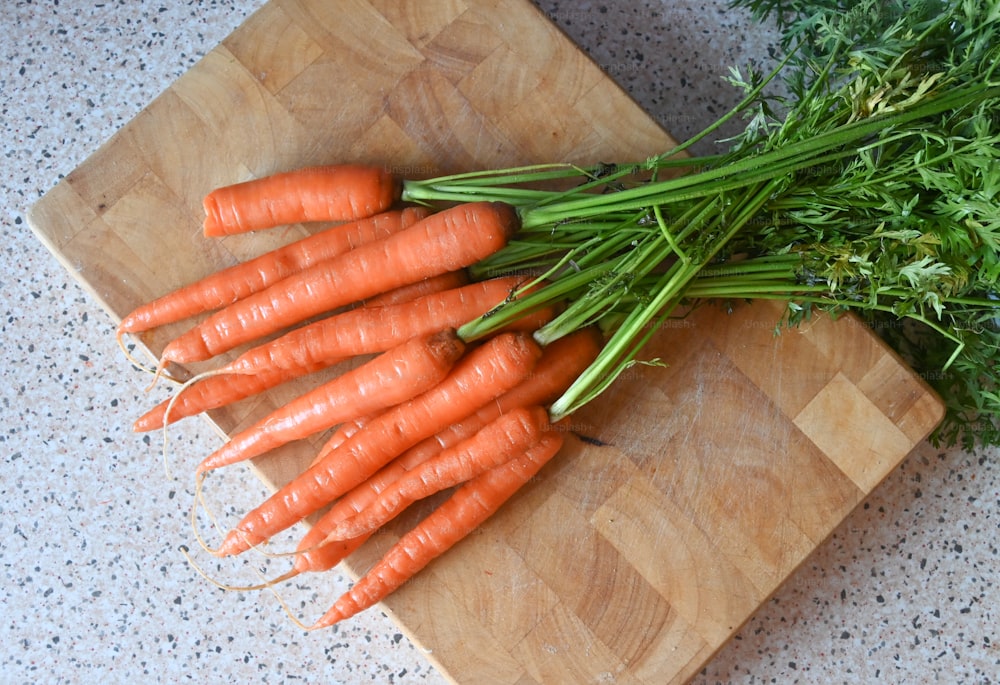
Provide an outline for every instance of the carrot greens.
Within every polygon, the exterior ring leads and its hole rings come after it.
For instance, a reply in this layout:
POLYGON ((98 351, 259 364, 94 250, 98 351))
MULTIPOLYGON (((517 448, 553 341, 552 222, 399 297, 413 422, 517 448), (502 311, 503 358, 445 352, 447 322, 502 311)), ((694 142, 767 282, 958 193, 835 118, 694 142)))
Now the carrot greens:
MULTIPOLYGON (((861 2, 733 0, 761 17, 774 16, 783 31, 786 60, 770 74, 733 70, 729 80, 745 97, 725 118, 744 117, 747 127, 718 154, 696 160, 681 153, 692 141, 643 162, 585 168, 555 164, 404 182, 403 199, 426 203, 497 199, 517 206, 523 229, 508 245, 473 268, 480 276, 514 272, 535 275, 533 291, 458 329, 465 340, 486 336, 516 315, 555 301, 567 304, 563 312, 538 330, 536 338, 542 345, 595 322, 609 335, 602 353, 550 409, 555 421, 593 400, 626 368, 641 361, 641 349, 659 323, 696 300, 780 299, 788 304, 785 324, 797 324, 817 309, 833 313, 854 311, 872 324, 944 398, 949 413, 933 439, 965 446, 1000 443, 1000 392, 997 381, 1000 251, 1000 75, 1000 0, 969 2, 866 0, 861 2)), ((713 134, 716 123, 694 138, 713 134)))

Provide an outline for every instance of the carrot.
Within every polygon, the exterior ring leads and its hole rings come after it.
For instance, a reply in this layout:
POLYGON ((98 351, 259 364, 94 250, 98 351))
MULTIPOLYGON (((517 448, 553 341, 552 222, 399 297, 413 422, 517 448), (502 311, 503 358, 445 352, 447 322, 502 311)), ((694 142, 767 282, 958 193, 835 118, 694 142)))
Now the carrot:
POLYGON ((547 412, 539 406, 519 408, 500 416, 467 439, 424 462, 381 492, 375 500, 360 512, 341 522, 328 533, 327 540, 348 540, 373 532, 414 502, 465 482, 520 455, 540 439, 542 433, 549 428, 547 412))
POLYGON ((222 269, 140 306, 124 317, 117 329, 118 338, 127 333, 138 333, 224 307, 270 286, 288 276, 360 245, 380 239, 407 228, 428 215, 428 211, 422 208, 408 208, 403 210, 385 212, 372 217, 338 225, 227 268, 222 269))
MULTIPOLYGON (((397 343, 401 339, 425 334, 446 327, 457 327, 487 311, 504 300, 518 283, 515 277, 504 277, 470 284, 462 287, 420 297, 410 302, 380 307, 368 307, 341 313, 290 331, 271 341, 252 348, 221 368, 221 372, 252 373, 265 369, 311 366, 328 359, 339 359, 381 349, 387 344, 397 343)), ((538 323, 529 319, 520 329, 527 330, 538 323)))
MULTIPOLYGON (((471 436, 478 430, 504 412, 523 406, 538 405, 545 406, 554 401, 593 360, 601 349, 600 332, 595 328, 587 328, 576 332, 552 342, 543 349, 543 353, 533 373, 515 388, 482 407, 478 411, 441 432, 424 440, 410 448, 406 453, 424 452, 427 458, 456 443, 471 436)), ((315 464, 371 417, 364 417, 358 422, 345 423, 333 434, 318 452, 311 465, 315 464)))
MULTIPOLYGON (((254 369, 252 374, 247 369, 232 374, 223 369, 217 369, 187 386, 177 396, 161 401, 133 423, 133 431, 142 432, 163 428, 165 418, 170 424, 187 417, 234 403, 284 383, 331 366, 349 357, 383 352, 411 337, 418 337, 449 327, 444 323, 436 328, 426 326, 407 335, 388 335, 380 338, 380 345, 361 345, 344 347, 339 354, 300 364, 272 364, 254 369)), ((460 272, 453 272, 390 292, 366 302, 365 307, 375 307, 383 303, 402 304, 410 297, 426 295, 462 284, 466 277, 460 272)), ((367 324, 357 310, 343 322, 355 336, 354 343, 364 339, 360 336, 367 324)))
POLYGON ((376 482, 371 484, 367 482, 353 489, 335 502, 331 508, 322 516, 315 523, 302 538, 296 550, 293 572, 299 574, 310 572, 320 572, 331 569, 360 547, 371 535, 367 533, 351 539, 339 540, 327 540, 328 533, 342 520, 363 510, 365 506, 375 500, 382 488, 389 484, 380 481, 373 476, 376 482))
POLYGON ((309 529, 297 545, 294 567, 282 579, 308 572, 321 572, 331 569, 356 550, 369 538, 371 534, 364 534, 349 540, 327 540, 328 533, 341 521, 360 512, 375 500, 380 492, 418 465, 416 462, 410 463, 401 455, 338 499, 309 529))
POLYGON ((217 551, 220 556, 236 554, 264 541, 322 508, 361 483, 409 447, 475 411, 479 407, 510 389, 530 374, 542 351, 527 333, 505 333, 492 338, 467 353, 444 380, 432 389, 379 415, 322 460, 299 475, 248 514, 228 533, 217 551))
MULTIPOLYGON (((296 549, 294 565, 289 571, 268 582, 272 585, 307 572, 322 572, 331 569, 359 548, 370 538, 378 524, 370 525, 369 529, 347 537, 339 527, 346 522, 356 522, 359 515, 368 515, 387 497, 412 483, 429 462, 417 462, 403 454, 340 498, 309 528, 296 549)), ((496 455, 498 446, 506 455, 504 462, 521 453, 540 438, 539 426, 547 426, 547 414, 539 407, 533 411, 526 409, 518 410, 497 420, 501 422, 493 426, 493 436, 485 429, 476 439, 482 447, 496 455)), ((443 470, 453 475, 458 472, 446 467, 442 469, 441 459, 435 459, 437 471, 443 470)), ((438 482, 435 491, 450 487, 438 482)), ((409 487, 410 502, 415 499, 409 487)))
POLYGON ((319 461, 334 449, 338 447, 355 434, 364 428, 365 425, 378 416, 379 412, 373 412, 373 413, 356 417, 340 425, 329 437, 317 454, 309 466, 311 466, 319 461))
POLYGON ((346 420, 404 402, 434 387, 444 378, 461 355, 465 347, 452 328, 425 338, 415 338, 308 392, 272 412, 252 426, 235 435, 226 443, 203 460, 197 470, 203 472, 255 457, 290 441, 301 439, 330 428, 346 420))
POLYGON ((362 483, 353 488, 337 500, 330 509, 319 518, 303 537, 297 547, 292 573, 321 572, 333 567, 356 550, 371 536, 367 533, 348 540, 329 540, 328 535, 340 522, 361 511, 375 500, 380 492, 403 476, 411 467, 400 458, 396 458, 362 483))
POLYGON ((469 278, 465 269, 461 269, 428 278, 385 292, 364 300, 361 304, 366 307, 389 306, 412 301, 420 297, 461 287, 469 283, 469 278))
MULTIPOLYGON (((377 473, 339 499, 332 508, 316 521, 298 544, 294 573, 318 572, 330 569, 362 545, 369 535, 362 535, 350 540, 324 541, 337 524, 349 516, 358 513, 375 499, 378 494, 405 474, 463 440, 470 438, 479 429, 506 412, 532 405, 546 405, 558 397, 591 362, 600 350, 601 338, 596 328, 588 328, 557 340, 545 347, 532 373, 514 388, 484 405, 473 414, 409 448, 377 473)), ((314 463, 358 428, 344 424, 321 450, 314 463)))
POLYGON ((311 626, 310 630, 325 628, 351 617, 383 600, 436 558, 453 547, 488 519, 545 465, 557 454, 563 443, 563 434, 554 430, 545 433, 537 443, 521 456, 491 469, 462 485, 444 502, 390 548, 379 562, 335 602, 331 609, 311 626))
POLYGON ((460 205, 433 214, 407 229, 381 240, 364 245, 293 275, 264 290, 222 309, 167 345, 161 356, 161 363, 200 361, 305 320, 316 315, 428 277, 463 268, 487 256, 505 244, 519 226, 516 210, 507 204, 482 202, 460 205))
MULTIPOLYGON (((377 494, 413 466, 397 459, 338 499, 306 532, 300 541, 294 554, 294 564, 287 572, 267 581, 262 585, 247 589, 270 587, 299 575, 311 572, 316 573, 330 570, 363 545, 370 535, 363 535, 351 540, 326 541, 327 534, 340 521, 359 512, 376 498, 377 494)), ((364 424, 351 421, 351 425, 357 428, 364 424)))
POLYGON ((179 390, 175 395, 160 402, 133 422, 133 432, 143 432, 160 429, 181 419, 237 402, 307 374, 323 370, 332 363, 300 368, 292 372, 286 369, 266 369, 257 374, 242 374, 211 372, 205 374, 190 385, 179 390))
POLYGON ((214 237, 263 229, 285 224, 326 221, 345 221, 368 217, 387 210, 399 197, 400 186, 396 179, 384 169, 370 166, 344 164, 308 167, 275 174, 215 189, 203 199, 206 216, 203 227, 205 236, 214 237))
POLYGON ((598 330, 593 327, 577 331, 546 346, 532 373, 518 385, 442 431, 414 445, 398 458, 407 463, 419 464, 471 437, 478 431, 501 415, 519 408, 535 405, 546 406, 558 398, 596 357, 601 347, 601 338, 598 330))

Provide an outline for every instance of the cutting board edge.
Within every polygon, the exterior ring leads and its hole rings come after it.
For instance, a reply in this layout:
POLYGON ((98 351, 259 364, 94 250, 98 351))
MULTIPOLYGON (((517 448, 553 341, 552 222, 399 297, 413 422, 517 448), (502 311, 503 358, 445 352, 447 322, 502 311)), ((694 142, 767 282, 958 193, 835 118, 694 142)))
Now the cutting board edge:
MULTIPOLYGON (((936 408, 937 417, 933 422, 933 426, 924 432, 919 440, 914 441, 914 449, 929 438, 940 425, 946 414, 946 404, 937 391, 905 360, 901 354, 890 345, 880 336, 872 330, 871 337, 872 342, 881 348, 883 352, 892 358, 901 371, 905 371, 923 390, 926 397, 933 401, 936 408)), ((856 312, 847 312, 847 316, 853 317, 859 326, 867 326, 856 312)), ((873 491, 884 481, 883 477, 869 492, 873 491)), ((905 455, 897 464, 902 463, 909 455, 905 455)), ((894 468, 888 470, 887 475, 892 472, 894 468)))
MULTIPOLYGON (((775 596, 789 584, 810 559, 814 557, 828 544, 839 528, 845 524, 869 499, 879 488, 885 480, 922 447, 927 444, 927 439, 936 427, 929 430, 925 436, 905 455, 895 463, 869 492, 864 494, 815 546, 809 553, 804 556, 774 588, 774 589, 763 598, 756 609, 747 616, 745 620, 728 633, 727 637, 713 650, 703 662, 703 665, 709 663, 725 649, 732 641, 775 596)), ((685 683, 693 681, 697 674, 693 674, 685 683)))

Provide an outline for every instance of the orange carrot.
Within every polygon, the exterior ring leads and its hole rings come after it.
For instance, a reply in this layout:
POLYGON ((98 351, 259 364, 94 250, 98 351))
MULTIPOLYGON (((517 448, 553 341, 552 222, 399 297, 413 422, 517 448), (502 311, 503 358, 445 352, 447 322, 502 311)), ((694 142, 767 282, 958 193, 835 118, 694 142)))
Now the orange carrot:
MULTIPOLYGON (((323 369, 351 357, 382 352, 411 338, 430 334, 447 327, 456 327, 484 313, 503 300, 518 282, 516 278, 500 278, 439 292, 430 292, 412 301, 378 306, 378 298, 361 308, 343 312, 291 331, 271 341, 250 349, 232 362, 188 386, 174 400, 168 417, 171 422, 232 403, 307 374, 323 369)), ((171 400, 167 399, 150 409, 133 424, 133 430, 140 432, 162 428, 166 410, 171 400)), ((547 309, 525 317, 509 326, 507 330, 534 330, 551 317, 551 311, 547 309)), ((421 289, 426 291, 448 282, 441 281, 435 284, 424 282, 421 289)), ((404 293, 396 293, 392 298, 402 300, 404 293)))
MULTIPOLYGON (((253 373, 227 373, 220 369, 189 385, 176 397, 163 400, 134 422, 133 429, 136 433, 163 428, 165 417, 172 423, 187 417, 234 403, 305 375, 328 368, 348 357, 379 353, 406 341, 404 335, 380 337, 381 345, 360 346, 342 351, 342 357, 330 356, 316 362, 290 366, 274 365, 259 369, 253 373)), ((467 284, 467 278, 463 272, 452 272, 389 292, 365 302, 366 307, 402 304, 415 298, 467 284)), ((426 327, 414 332, 410 337, 418 337, 449 326, 445 324, 436 328, 426 327)), ((366 322, 348 319, 347 325, 358 326, 357 333, 366 322)))
POLYGON ((473 413, 436 434, 417 443, 398 458, 408 463, 419 464, 471 437, 478 431, 504 413, 532 405, 547 406, 561 395, 590 364, 600 351, 601 337, 597 329, 592 327, 580 330, 553 342, 546 346, 532 373, 514 388, 481 407, 473 413))
POLYGON ((364 300, 361 304, 366 307, 389 306, 412 301, 420 297, 461 287, 469 283, 469 278, 466 270, 462 269, 421 280, 414 283, 408 284, 364 300))
POLYGON ((550 431, 522 456, 487 471, 461 486, 444 502, 390 548, 379 562, 337 600, 330 610, 311 626, 311 630, 332 626, 382 601, 436 558, 453 547, 489 518, 557 454, 563 442, 563 435, 557 431, 550 431))
POLYGON ((520 226, 516 212, 509 204, 484 202, 459 205, 432 215, 405 230, 378 241, 364 245, 293 275, 266 289, 222 309, 167 345, 161 356, 161 366, 167 362, 179 363, 204 360, 322 313, 422 279, 466 267, 501 248, 520 226))
POLYGON ((204 459, 198 467, 199 473, 255 457, 290 441, 301 439, 330 428, 346 420, 404 402, 434 387, 444 378, 461 355, 465 347, 452 328, 428 337, 414 338, 350 371, 339 376, 275 410, 252 426, 237 434, 220 448, 204 459))
POLYGON ((330 452, 342 444, 353 435, 362 430, 365 425, 378 416, 380 412, 372 412, 374 413, 356 417, 349 421, 344 422, 330 435, 313 460, 310 465, 311 466, 318 462, 330 452))
MULTIPOLYGON (((504 412, 520 407, 534 405, 546 406, 562 394, 599 353, 601 343, 599 331, 595 328, 586 328, 554 341, 544 348, 542 356, 532 374, 515 388, 480 408, 477 412, 454 424, 443 431, 422 441, 408 450, 407 454, 423 452, 424 458, 428 458, 472 435, 478 430, 504 412)), ((364 417, 357 422, 346 423, 337 430, 320 449, 311 465, 316 463, 372 417, 364 417)))
POLYGON ((264 541, 322 508, 364 481, 409 447, 475 411, 479 407, 510 389, 530 374, 542 352, 529 335, 521 333, 505 333, 492 338, 469 351, 444 380, 432 389, 381 414, 319 462, 302 473, 249 513, 227 535, 217 551, 220 555, 236 554, 264 541))
MULTIPOLYGON (((254 373, 262 369, 291 368, 314 365, 328 359, 339 359, 382 349, 387 344, 398 344, 399 340, 432 332, 445 327, 457 327, 481 315, 503 301, 519 281, 511 276, 469 284, 462 287, 420 297, 410 302, 347 311, 292 330, 273 340, 252 348, 221 368, 221 372, 254 373)), ((537 321, 529 320, 519 326, 527 331, 537 321)))
MULTIPOLYGON (((402 455, 337 500, 306 532, 300 541, 294 556, 294 565, 288 572, 270 581, 271 585, 308 572, 323 572, 331 569, 360 547, 371 535, 363 535, 353 540, 325 541, 326 536, 339 521, 359 512, 374 499, 380 491, 416 465, 406 462, 402 455)), ((371 415, 346 422, 331 436, 323 448, 321 456, 346 440, 376 415, 371 415)))
POLYGON ((547 412, 540 406, 518 408, 502 415, 478 431, 474 435, 421 464, 381 492, 375 500, 360 512, 342 521, 328 533, 327 540, 348 540, 373 532, 414 502, 463 483, 522 454, 540 439, 542 433, 549 428, 547 412))
POLYGON ((401 455, 338 499, 309 529, 298 544, 293 568, 283 578, 310 572, 321 572, 331 569, 360 547, 372 534, 364 534, 349 540, 327 540, 328 533, 341 521, 360 512, 377 498, 378 494, 419 464, 415 462, 410 463, 401 455))
POLYGON ((117 329, 118 338, 127 333, 137 333, 224 307, 270 286, 288 276, 363 244, 377 240, 407 228, 428 215, 428 210, 421 208, 408 208, 403 210, 385 212, 372 217, 332 227, 254 258, 215 272, 203 278, 164 295, 135 309, 122 320, 117 329))
POLYGON ((370 166, 344 164, 301 168, 219 188, 209 193, 203 200, 206 216, 203 227, 205 236, 214 237, 263 229, 286 224, 328 221, 345 221, 372 216, 388 209, 399 197, 400 186, 397 180, 384 169, 370 166))
POLYGON ((256 374, 212 373, 206 375, 179 391, 175 396, 163 400, 133 422, 134 432, 144 432, 163 428, 166 420, 167 425, 203 412, 229 405, 305 375, 325 369, 341 360, 332 360, 328 363, 290 370, 279 368, 263 370, 256 374))
MULTIPOLYGON (((415 469, 419 469, 426 460, 423 453, 408 451, 388 464, 373 475, 338 499, 309 529, 301 539, 294 556, 294 565, 289 571, 271 582, 275 583, 306 573, 315 573, 330 570, 359 548, 370 538, 374 531, 365 532, 347 539, 335 539, 331 534, 343 522, 349 520, 377 503, 382 493, 396 486, 401 480, 410 478, 415 469)), ((547 417, 543 411, 536 419, 547 421, 547 417)))

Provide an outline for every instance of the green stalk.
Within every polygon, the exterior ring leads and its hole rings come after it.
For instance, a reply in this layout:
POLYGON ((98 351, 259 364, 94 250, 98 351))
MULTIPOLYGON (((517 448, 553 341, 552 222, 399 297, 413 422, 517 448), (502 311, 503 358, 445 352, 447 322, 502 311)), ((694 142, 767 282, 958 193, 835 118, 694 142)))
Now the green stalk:
POLYGON ((884 130, 951 110, 958 109, 983 99, 1000 96, 1000 85, 975 84, 956 88, 915 107, 842 125, 830 131, 716 168, 605 195, 593 195, 535 208, 525 208, 522 214, 523 226, 552 225, 570 216, 580 218, 598 216, 606 212, 634 210, 690 196, 679 193, 696 188, 699 195, 711 192, 712 183, 750 173, 755 182, 779 177, 795 169, 803 169, 815 165, 819 156, 855 143, 884 130))
MULTIPOLYGON (((687 286, 729 241, 740 232, 781 185, 780 181, 772 181, 756 188, 754 193, 746 195, 742 205, 727 227, 726 232, 717 239, 698 262, 675 262, 664 275, 648 303, 642 304, 615 330, 598 357, 551 406, 550 413, 554 421, 571 414, 600 394, 616 377, 633 363, 637 354, 648 340, 650 323, 658 317, 669 315, 681 302, 687 286)), ((545 339, 536 334, 536 338, 545 345, 545 339)))

